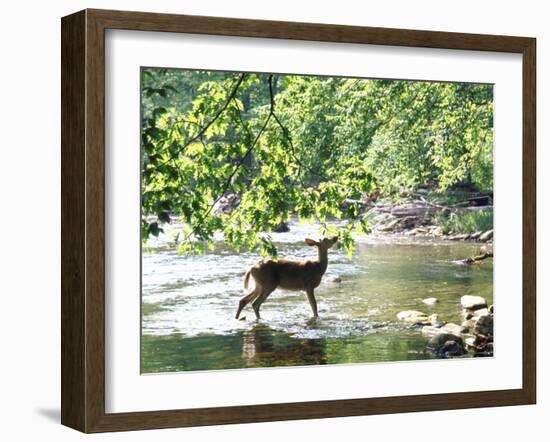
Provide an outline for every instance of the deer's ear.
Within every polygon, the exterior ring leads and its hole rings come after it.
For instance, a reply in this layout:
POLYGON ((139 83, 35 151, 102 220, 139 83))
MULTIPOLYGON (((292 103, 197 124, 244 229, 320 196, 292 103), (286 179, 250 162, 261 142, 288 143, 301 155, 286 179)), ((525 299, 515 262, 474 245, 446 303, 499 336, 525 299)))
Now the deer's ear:
POLYGON ((317 242, 309 238, 306 238, 305 241, 308 246, 314 246, 318 244, 317 242))

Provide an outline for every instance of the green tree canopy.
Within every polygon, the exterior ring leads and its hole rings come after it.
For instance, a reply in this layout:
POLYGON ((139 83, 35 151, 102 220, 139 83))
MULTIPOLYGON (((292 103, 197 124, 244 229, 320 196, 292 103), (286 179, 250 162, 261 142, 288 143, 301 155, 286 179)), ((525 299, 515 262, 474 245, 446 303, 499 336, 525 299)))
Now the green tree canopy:
POLYGON ((455 83, 353 79, 325 77, 153 69, 143 69, 142 77, 142 238, 159 234, 160 224, 170 222, 170 215, 179 215, 186 226, 180 237, 182 252, 200 251, 213 246, 214 233, 222 232, 226 243, 236 248, 257 249, 263 254, 277 256, 268 233, 294 213, 301 219, 320 223, 330 235, 337 234, 348 253, 353 248, 353 230, 366 231, 367 225, 360 212, 360 202, 376 185, 387 195, 402 188, 413 189, 428 183, 443 190, 460 183, 467 183, 481 190, 492 189, 493 105, 492 86, 455 83), (230 214, 216 209, 220 199, 230 194, 237 195, 240 202, 230 214), (329 218, 345 219, 345 226, 336 231, 325 224, 329 218))

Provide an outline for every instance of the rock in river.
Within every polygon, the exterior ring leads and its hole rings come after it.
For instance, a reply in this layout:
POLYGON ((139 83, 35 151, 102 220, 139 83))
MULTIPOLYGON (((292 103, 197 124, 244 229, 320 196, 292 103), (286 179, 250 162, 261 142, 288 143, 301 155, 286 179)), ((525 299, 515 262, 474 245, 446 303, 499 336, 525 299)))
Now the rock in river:
POLYGON ((493 230, 488 230, 479 236, 479 241, 484 242, 488 241, 492 239, 493 239, 493 230))
POLYGON ((429 337, 434 337, 438 335, 451 335, 459 337, 464 330, 462 326, 453 323, 449 323, 440 327, 432 325, 424 326, 422 329, 422 334, 429 337))
POLYGON ((485 315, 480 317, 475 325, 474 332, 481 335, 486 336, 493 336, 493 316, 489 315, 485 315))
POLYGON ((452 334, 440 333, 440 334, 433 336, 430 340, 427 345, 427 349, 433 352, 440 357, 445 358, 456 356, 460 356, 465 354, 464 344, 462 338, 459 337, 452 334))
POLYGON ((463 321, 461 325, 466 332, 468 333, 473 332, 475 326, 477 322, 477 318, 473 318, 463 321))
POLYGON ((457 336, 464 332, 464 328, 460 325, 453 323, 449 323, 447 324, 441 328, 442 332, 448 333, 457 336))
POLYGON ((283 221, 281 221, 273 230, 273 232, 278 233, 282 233, 289 232, 290 230, 290 228, 287 222, 283 221))
POLYGON ((457 234, 448 237, 449 240, 457 241, 461 241, 466 240, 471 236, 468 234, 457 234))
POLYGON ((473 311, 473 317, 476 318, 480 318, 481 316, 485 316, 489 314, 489 310, 486 308, 483 308, 473 311))
POLYGON ((456 341, 446 341, 439 351, 440 357, 446 358, 464 355, 466 352, 463 345, 456 341))
POLYGON ((401 321, 407 322, 412 325, 429 325, 430 321, 428 317, 425 313, 417 311, 410 310, 408 311, 402 311, 397 314, 397 318, 401 321))
POLYGON ((488 307, 486 301, 483 297, 479 296, 467 295, 465 295, 461 297, 461 304, 464 309, 471 310, 475 310, 488 307))
POLYGON ((431 298, 426 298, 422 300, 423 303, 427 305, 433 305, 437 303, 438 301, 438 299, 433 297, 429 297, 431 298))

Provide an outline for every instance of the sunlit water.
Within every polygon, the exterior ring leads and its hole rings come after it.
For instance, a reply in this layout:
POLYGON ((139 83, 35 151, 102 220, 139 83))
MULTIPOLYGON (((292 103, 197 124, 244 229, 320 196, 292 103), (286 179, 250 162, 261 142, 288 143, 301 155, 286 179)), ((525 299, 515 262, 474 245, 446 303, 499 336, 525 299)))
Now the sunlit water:
MULTIPOLYGON (((198 256, 179 256, 169 234, 150 242, 143 252, 142 272, 142 373, 233 368, 414 360, 433 358, 432 354, 425 350, 426 342, 418 327, 405 326, 397 321, 396 314, 403 310, 419 310, 428 314, 435 313, 446 322, 461 323, 460 296, 467 294, 481 295, 493 303, 492 277, 493 271, 491 259, 480 265, 466 266, 452 262, 476 253, 481 245, 472 243, 400 238, 392 236, 360 238, 351 260, 338 248, 329 250, 329 266, 321 284, 316 290, 320 319, 311 322, 311 312, 305 293, 275 290, 261 307, 262 320, 256 321, 251 306, 247 306, 241 315, 245 320, 234 319, 239 299, 244 295, 242 276, 247 268, 258 260, 260 256, 250 253, 237 253, 227 249, 219 242, 213 252, 198 256), (434 307, 423 304, 422 299, 435 296, 439 301, 434 307), (330 282, 337 275, 342 282, 330 282)), ((316 249, 305 246, 304 237, 319 237, 317 227, 292 223, 289 233, 272 234, 281 257, 302 259, 316 257, 316 249)))

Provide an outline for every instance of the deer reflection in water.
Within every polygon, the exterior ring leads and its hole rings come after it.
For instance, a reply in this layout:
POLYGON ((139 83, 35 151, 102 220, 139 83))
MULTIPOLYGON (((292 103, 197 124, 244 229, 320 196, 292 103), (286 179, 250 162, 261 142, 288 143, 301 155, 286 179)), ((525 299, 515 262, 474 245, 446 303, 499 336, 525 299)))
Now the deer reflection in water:
POLYGON ((270 367, 284 365, 322 365, 327 363, 326 347, 326 343, 324 339, 297 339, 279 336, 269 327, 262 324, 258 324, 243 333, 241 338, 242 348, 241 356, 247 367, 270 367))

